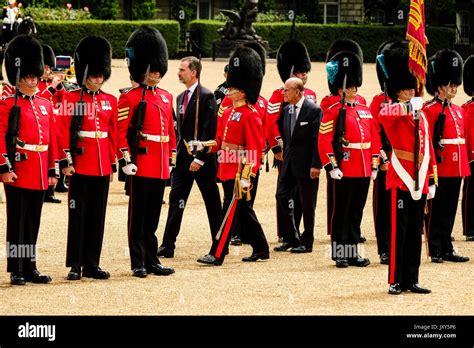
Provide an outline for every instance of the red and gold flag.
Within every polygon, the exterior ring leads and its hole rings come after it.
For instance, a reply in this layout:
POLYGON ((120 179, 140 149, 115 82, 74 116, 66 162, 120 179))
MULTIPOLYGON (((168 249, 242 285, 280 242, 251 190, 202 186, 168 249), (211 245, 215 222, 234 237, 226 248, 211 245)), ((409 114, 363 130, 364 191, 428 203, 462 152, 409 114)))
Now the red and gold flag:
POLYGON ((422 95, 424 86, 426 82, 426 73, 427 61, 426 46, 428 42, 425 32, 425 23, 424 0, 410 0, 410 7, 406 37, 409 42, 409 70, 416 78, 418 83, 417 88, 417 94, 422 95))

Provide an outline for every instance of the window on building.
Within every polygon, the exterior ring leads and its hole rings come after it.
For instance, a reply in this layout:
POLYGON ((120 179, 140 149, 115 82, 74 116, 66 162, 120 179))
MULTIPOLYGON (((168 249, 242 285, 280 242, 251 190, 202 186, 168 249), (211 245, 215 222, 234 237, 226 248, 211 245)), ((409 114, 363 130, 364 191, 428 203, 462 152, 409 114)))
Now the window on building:
POLYGON ((210 0, 204 1, 206 0, 198 0, 197 3, 198 8, 197 9, 198 19, 210 19, 211 11, 211 2, 210 0))
POLYGON ((321 10, 323 17, 323 23, 326 24, 335 24, 339 23, 339 3, 337 2, 320 2, 321 10))
POLYGON ((470 21, 469 15, 470 16, 469 12, 465 11, 461 11, 463 12, 457 12, 456 15, 457 39, 457 43, 464 44, 469 44, 470 21))

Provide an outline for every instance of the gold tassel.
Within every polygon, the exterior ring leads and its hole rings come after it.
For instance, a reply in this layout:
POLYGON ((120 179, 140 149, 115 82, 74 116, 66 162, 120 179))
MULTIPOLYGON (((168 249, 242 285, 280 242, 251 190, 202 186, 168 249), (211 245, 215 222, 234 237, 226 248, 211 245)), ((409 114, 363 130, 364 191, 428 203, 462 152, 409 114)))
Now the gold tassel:
POLYGON ((240 173, 236 173, 234 188, 234 193, 237 200, 238 200, 242 199, 242 193, 243 191, 240 180, 240 173))

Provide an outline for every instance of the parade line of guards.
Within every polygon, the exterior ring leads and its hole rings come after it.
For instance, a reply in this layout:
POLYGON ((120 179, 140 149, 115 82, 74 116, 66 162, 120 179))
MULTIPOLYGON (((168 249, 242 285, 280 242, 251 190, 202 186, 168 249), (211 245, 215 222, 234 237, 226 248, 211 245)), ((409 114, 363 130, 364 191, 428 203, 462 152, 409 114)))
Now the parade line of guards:
MULTIPOLYGON (((276 252, 311 253, 313 247, 316 202, 321 168, 327 173, 327 231, 331 238, 332 257, 337 268, 369 266, 370 261, 360 255, 357 247, 362 238, 361 223, 370 183, 374 181, 373 211, 380 263, 389 265, 389 294, 431 292, 418 284, 423 229, 425 228, 432 263, 469 261, 454 251, 451 238, 461 186, 464 178, 462 209, 464 235, 468 241, 474 241, 474 98, 461 107, 451 103, 464 79, 464 91, 472 98, 474 57, 464 62, 454 50, 441 50, 428 60, 426 89, 434 98, 424 104, 416 92, 417 82, 408 69, 408 43, 396 40, 384 42, 377 52, 376 65, 381 91, 369 106, 357 92, 362 83, 363 54, 358 44, 350 39, 337 39, 328 50, 326 60, 327 77, 330 93, 318 105, 315 93, 305 87, 312 64, 302 41, 291 39, 283 43, 277 52, 277 65, 283 86, 274 91, 268 102, 260 94, 265 68, 265 49, 257 42, 245 44, 234 50, 225 71, 226 81, 213 93, 200 84, 201 62, 193 56, 180 60, 178 76, 187 89, 177 97, 175 113, 172 95, 157 86, 168 70, 168 47, 159 31, 144 25, 133 32, 126 45, 125 55, 133 86, 122 90, 119 100, 100 89, 111 76, 111 45, 103 36, 87 36, 77 45, 74 56, 77 85, 61 83, 61 77, 49 74, 54 64, 54 51, 31 36, 19 35, 6 48, 5 61, 10 86, 5 85, 0 103, 0 174, 5 187, 7 212, 7 248, 36 245, 45 191, 56 184, 61 173, 68 178, 68 233, 66 266, 71 268, 67 279, 78 280, 84 277, 107 279, 111 275, 99 267, 105 222, 109 185, 117 171, 128 196, 128 238, 133 276, 168 275, 175 271, 161 264, 159 257, 172 258, 186 203, 195 180, 200 190, 207 210, 212 242, 209 253, 199 258, 198 262, 211 265, 222 265, 230 244, 250 243, 254 252, 241 260, 248 262, 270 259, 269 246, 253 207, 263 155, 269 150, 273 151, 278 172, 276 203, 278 236, 282 244, 274 248, 276 252), (166 182, 172 177, 168 217, 161 247, 155 235, 158 225, 166 182), (222 206, 217 181, 222 182, 224 197, 222 206), (300 233, 301 218, 305 229, 300 233)), ((11 273, 11 284, 50 283, 52 278, 37 271, 36 258, 8 255, 7 271, 11 273)))

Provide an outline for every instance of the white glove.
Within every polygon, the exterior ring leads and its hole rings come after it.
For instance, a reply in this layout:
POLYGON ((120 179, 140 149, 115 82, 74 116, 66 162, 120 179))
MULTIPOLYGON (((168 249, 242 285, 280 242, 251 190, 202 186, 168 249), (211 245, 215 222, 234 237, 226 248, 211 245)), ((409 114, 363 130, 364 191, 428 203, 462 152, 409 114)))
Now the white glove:
POLYGON ((240 179, 240 181, 242 188, 246 188, 250 187, 250 183, 251 184, 249 180, 244 179, 240 179))
POLYGON ((422 109, 423 105, 423 99, 420 97, 414 97, 410 100, 410 104, 411 106, 413 111, 417 111, 422 109))
POLYGON ((136 165, 132 163, 130 163, 123 167, 122 166, 122 171, 127 175, 135 175, 138 169, 136 165))
POLYGON ((342 179, 343 175, 342 171, 338 168, 331 170, 329 173, 332 179, 338 180, 342 179))
POLYGON ((191 141, 191 146, 195 148, 197 152, 204 150, 204 147, 201 141, 197 141, 197 140, 195 141, 191 141))
POLYGON ((376 170, 372 170, 371 175, 372 180, 375 181, 377 177, 378 171, 376 170))
POLYGON ((436 185, 430 185, 429 188, 429 192, 427 196, 427 200, 433 199, 435 197, 436 189, 436 185))

